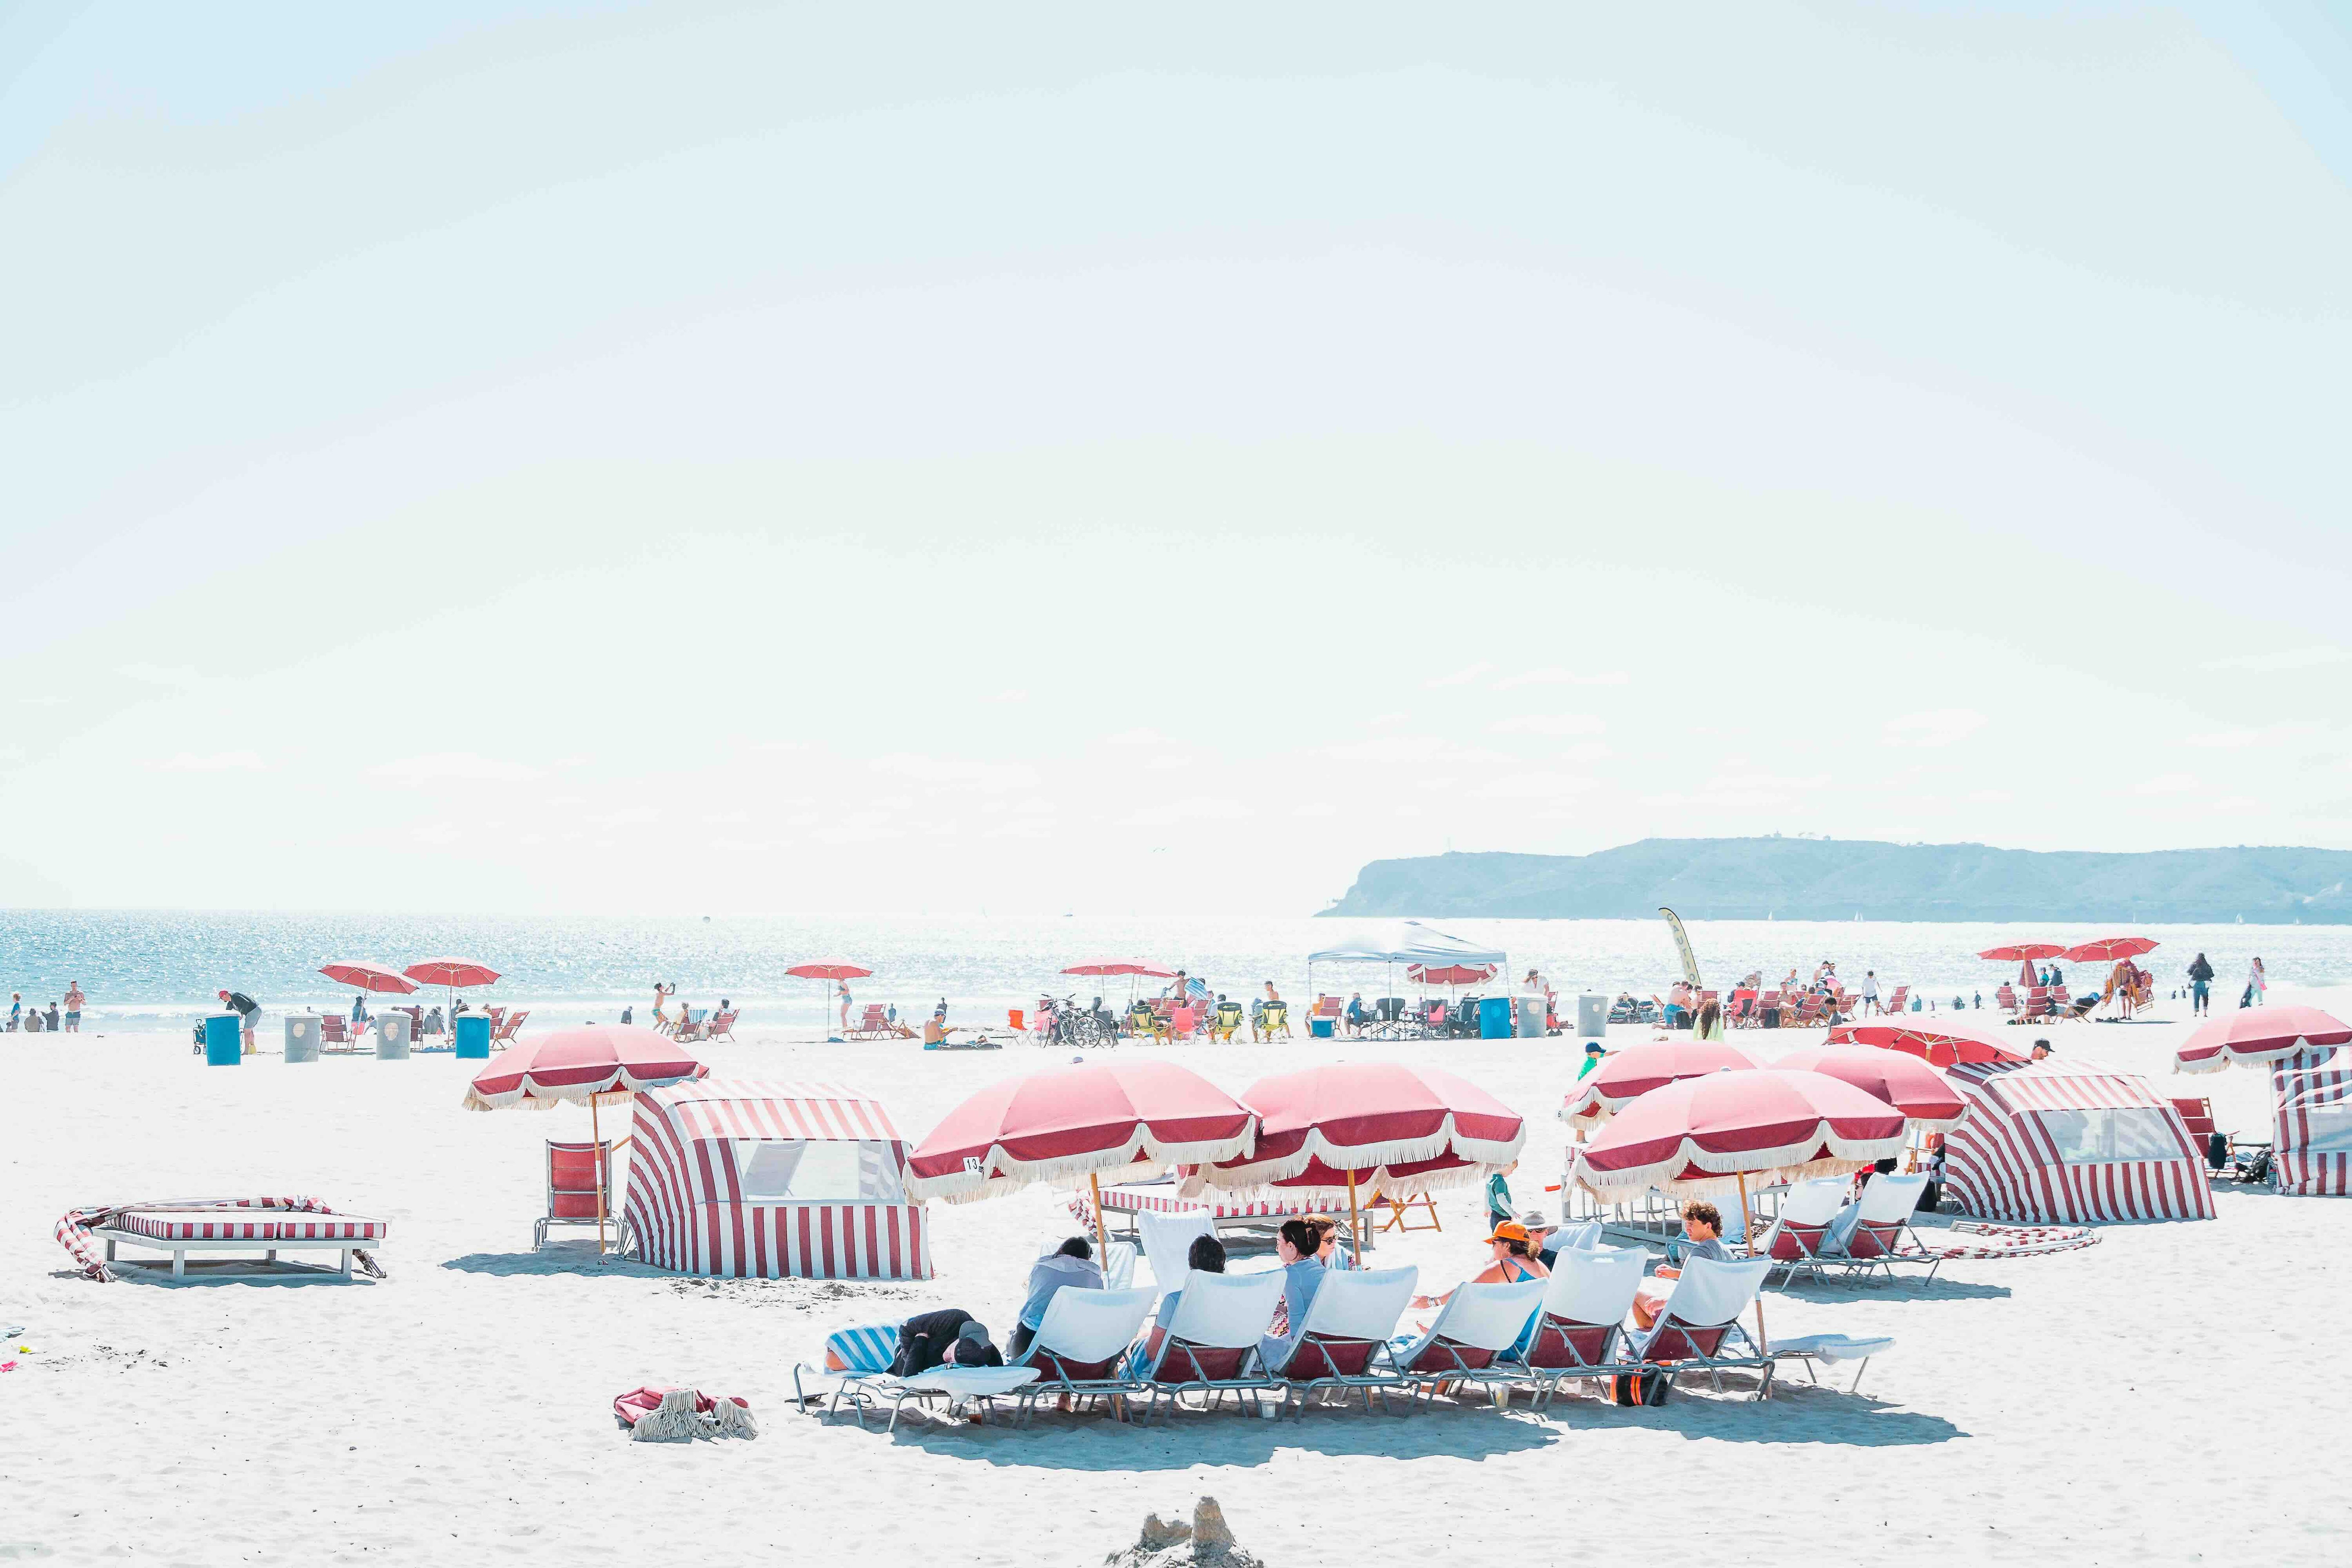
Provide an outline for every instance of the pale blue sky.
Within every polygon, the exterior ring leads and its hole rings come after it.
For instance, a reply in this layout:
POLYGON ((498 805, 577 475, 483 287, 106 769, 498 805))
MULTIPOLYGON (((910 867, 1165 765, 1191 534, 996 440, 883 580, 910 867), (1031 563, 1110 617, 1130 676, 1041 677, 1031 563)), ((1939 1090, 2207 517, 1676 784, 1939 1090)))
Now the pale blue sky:
POLYGON ((1446 847, 1587 850, 1640 837, 1782 831, 2112 849, 2245 841, 2352 845, 2352 488, 2340 450, 2352 410, 2352 39, 2340 9, 1733 5, 1712 9, 1199 7, 1154 16, 1073 7, 462 6, 11 9, 0 15, 0 575, 12 632, 0 652, 0 900, 99 904, 635 910, 1317 908, 1368 858, 1446 847))

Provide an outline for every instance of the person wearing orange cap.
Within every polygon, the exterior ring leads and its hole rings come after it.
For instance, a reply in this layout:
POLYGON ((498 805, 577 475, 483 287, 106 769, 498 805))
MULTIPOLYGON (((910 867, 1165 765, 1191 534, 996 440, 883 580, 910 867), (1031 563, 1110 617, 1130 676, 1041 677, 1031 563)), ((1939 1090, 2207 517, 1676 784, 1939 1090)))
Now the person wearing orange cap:
MULTIPOLYGON (((1465 1284, 1505 1284, 1548 1278, 1548 1269, 1535 1255, 1535 1247, 1528 1227, 1515 1220, 1505 1220, 1496 1225, 1486 1241, 1490 1247, 1490 1258, 1486 1268, 1465 1284)), ((1436 1297, 1415 1297, 1411 1304, 1416 1308, 1433 1308, 1443 1304, 1454 1293, 1450 1290, 1436 1297)))

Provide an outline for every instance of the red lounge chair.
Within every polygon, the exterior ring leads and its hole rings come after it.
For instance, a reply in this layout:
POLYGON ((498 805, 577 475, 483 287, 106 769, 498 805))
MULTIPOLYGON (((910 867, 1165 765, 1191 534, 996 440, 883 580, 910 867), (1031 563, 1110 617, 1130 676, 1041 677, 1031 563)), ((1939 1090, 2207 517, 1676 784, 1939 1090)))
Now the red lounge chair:
POLYGON ((349 1043, 350 1038, 346 1020, 341 1015, 329 1015, 321 1018, 320 1035, 322 1045, 349 1043))
POLYGON ((1883 1011, 1889 1014, 1902 1014, 1907 1007, 1909 985, 1906 984, 1895 987, 1882 1002, 1883 1011))
POLYGON ((530 1015, 530 1009, 519 1009, 494 1022, 490 1042, 495 1046, 512 1041, 522 1024, 530 1015))
POLYGON ((2005 982, 1996 990, 1996 999, 1997 1008, 2001 1011, 2013 1012, 2018 1010, 2019 1003, 2013 986, 2005 982))
POLYGON ((845 1038, 852 1040, 866 1040, 894 1037, 897 1033, 887 1019, 886 1007, 880 1004, 866 1004, 856 1024, 845 1032, 845 1038))
POLYGON ((599 1166, 609 1172, 612 1143, 547 1142, 547 1214, 535 1223, 534 1249, 544 1246, 550 1226, 559 1225, 596 1226, 599 1222, 599 1166))
POLYGON ((710 1019, 706 1033, 706 1037, 712 1040, 722 1038, 733 1041, 732 1026, 739 1016, 740 1009, 728 1009, 714 1014, 710 1019))

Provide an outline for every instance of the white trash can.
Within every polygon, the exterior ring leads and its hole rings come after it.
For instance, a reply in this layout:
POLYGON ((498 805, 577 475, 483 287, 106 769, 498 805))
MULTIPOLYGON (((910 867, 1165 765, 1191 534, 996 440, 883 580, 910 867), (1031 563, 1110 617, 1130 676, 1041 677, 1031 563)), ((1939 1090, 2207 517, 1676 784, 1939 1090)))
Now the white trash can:
POLYGON ((1578 997, 1576 1030, 1580 1037, 1588 1039, 1605 1038, 1610 1001, 1606 995, 1584 994, 1578 997))
POLYGON ((1517 1034, 1521 1038, 1539 1038, 1546 1037, 1549 1005, 1547 997, 1540 994, 1521 994, 1515 998, 1517 1034))
POLYGON ((287 1063, 314 1062, 319 1059, 320 1041, 320 1020, 315 1014, 289 1015, 284 1021, 283 1060, 287 1063))
POLYGON ((369 1029, 374 1038, 376 1058, 385 1060, 404 1060, 410 1058, 410 1036, 411 1021, 405 1013, 392 1012, 370 1020, 369 1029))

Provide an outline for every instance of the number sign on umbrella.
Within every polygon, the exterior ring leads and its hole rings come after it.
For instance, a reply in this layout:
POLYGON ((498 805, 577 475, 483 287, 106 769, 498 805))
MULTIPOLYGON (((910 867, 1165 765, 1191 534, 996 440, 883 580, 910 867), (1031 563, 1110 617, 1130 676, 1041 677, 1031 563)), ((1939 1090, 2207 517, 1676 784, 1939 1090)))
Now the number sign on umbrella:
POLYGON ((1777 1069, 1821 1072, 1853 1085, 1901 1110, 1920 1131, 1946 1131, 1957 1126, 1967 1107, 1960 1094, 1924 1060, 1902 1052, 1853 1046, 1825 1046, 1799 1048, 1772 1063, 1777 1069))
POLYGON ((1349 1205, 1351 1237, 1361 1252, 1359 1191, 1366 1186, 1391 1195, 1482 1181, 1514 1165, 1526 1141, 1524 1120, 1485 1091, 1443 1069, 1400 1062, 1338 1062, 1261 1079, 1244 1091, 1242 1101, 1260 1118, 1255 1150, 1200 1170, 1187 1187, 1304 1189, 1337 1198, 1343 1190, 1349 1205))
POLYGON ((1560 1111, 1562 1119, 1588 1129, 1601 1124, 1641 1096, 1669 1083, 1723 1070, 1752 1070, 1763 1065, 1745 1048, 1724 1041, 1689 1039, 1634 1045, 1613 1054, 1570 1091, 1560 1111))
POLYGON ((706 1076, 709 1069, 671 1038, 648 1028, 631 1026, 590 1026, 553 1032, 517 1046, 471 1080, 463 1102, 467 1110, 485 1111, 518 1106, 544 1110, 562 1104, 587 1104, 592 1114, 592 1136, 598 1157, 599 1250, 604 1250, 604 1220, 609 1209, 609 1174, 597 1116, 601 1104, 625 1102, 639 1090, 706 1076))
POLYGON ((2352 1027, 2322 1009, 2299 1005, 2242 1010, 2197 1028, 2175 1052, 2175 1070, 2185 1074, 2220 1071, 2234 1064, 2264 1065, 2311 1048, 2342 1046, 2352 1042, 2352 1027))
POLYGON ((1108 1242, 1100 1199, 1100 1180, 1155 1173, 1177 1164, 1201 1164, 1246 1154, 1255 1146, 1256 1115, 1206 1079, 1171 1061, 1139 1058, 1054 1068, 994 1083, 953 1109, 909 1154, 907 1191, 911 1201, 970 1202, 1015 1191, 1038 1181, 1085 1178, 1094 1194, 1097 1237, 1108 1242))

